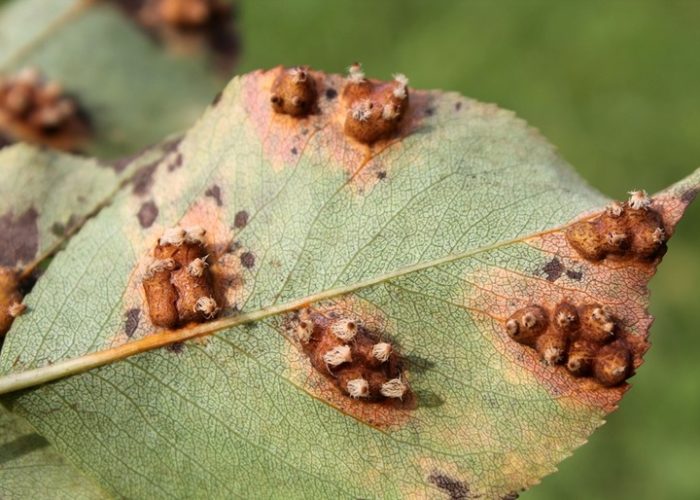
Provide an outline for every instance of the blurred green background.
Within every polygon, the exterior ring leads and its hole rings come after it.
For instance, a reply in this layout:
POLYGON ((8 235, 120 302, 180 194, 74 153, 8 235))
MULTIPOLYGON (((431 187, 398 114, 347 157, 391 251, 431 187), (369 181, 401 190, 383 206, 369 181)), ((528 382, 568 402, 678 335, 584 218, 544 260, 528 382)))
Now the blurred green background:
MULTIPOLYGON (((515 111, 543 133, 589 182, 611 197, 622 198, 633 187, 654 192, 690 173, 700 162, 700 1, 592 0, 449 1, 445 0, 332 0, 240 0, 240 28, 244 44, 240 72, 282 64, 308 64, 327 71, 342 72, 349 63, 360 60, 371 77, 388 77, 395 72, 405 72, 415 87, 453 90, 515 111)), ((670 252, 653 281, 651 311, 657 318, 651 333, 653 345, 620 408, 583 448, 561 464, 559 471, 521 497, 527 499, 700 499, 700 337, 697 333, 700 322, 700 203, 695 203, 670 244, 670 252)))

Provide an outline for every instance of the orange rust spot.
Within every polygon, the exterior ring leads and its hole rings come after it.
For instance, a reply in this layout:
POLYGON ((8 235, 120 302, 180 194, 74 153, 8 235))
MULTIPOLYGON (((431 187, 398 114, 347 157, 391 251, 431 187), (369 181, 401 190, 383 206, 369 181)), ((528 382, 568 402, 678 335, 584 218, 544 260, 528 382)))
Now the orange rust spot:
POLYGON ((0 130, 12 141, 24 141, 49 146, 53 148, 71 152, 78 152, 85 144, 91 135, 88 119, 75 97, 68 95, 57 82, 47 81, 36 69, 28 68, 13 76, 0 79, 0 130))
POLYGON ((395 346, 380 334, 377 328, 378 322, 371 314, 358 314, 357 309, 344 300, 304 308, 288 319, 286 326, 306 361, 300 360, 294 370, 306 373, 305 387, 318 397, 340 410, 370 425, 380 428, 388 428, 406 422, 418 401, 409 387, 403 361, 395 346))
POLYGON ((20 282, 18 273, 13 269, 0 266, 0 341, 9 330, 16 316, 20 315, 24 310, 22 302, 23 296, 19 289, 20 282))
POLYGON ((343 99, 338 98, 338 92, 345 84, 345 79, 340 76, 309 70, 308 74, 318 92, 317 107, 313 113, 300 118, 275 112, 269 104, 275 81, 286 71, 282 66, 266 71, 258 71, 242 77, 242 101, 251 124, 261 141, 265 158, 275 170, 295 167, 304 155, 324 151, 324 164, 333 169, 339 169, 346 177, 348 187, 358 193, 368 190, 385 178, 391 178, 391 172, 395 162, 385 161, 382 153, 389 148, 401 148, 401 139, 422 127, 426 114, 436 94, 423 91, 412 91, 411 104, 402 120, 395 136, 368 145, 348 138, 344 131, 345 118, 348 111, 343 99))
MULTIPOLYGON (((211 197, 204 196, 193 204, 179 222, 180 227, 202 227, 206 232, 206 266, 211 278, 211 290, 215 303, 224 315, 234 313, 243 304, 246 292, 244 274, 239 255, 246 250, 239 245, 232 245, 233 234, 225 219, 222 209, 211 197)), ((131 274, 123 295, 123 307, 125 316, 132 308, 145 310, 146 294, 142 285, 143 278, 147 275, 148 267, 153 261, 149 249, 158 247, 158 240, 163 234, 166 228, 155 225, 145 234, 141 231, 129 235, 134 241, 134 248, 143 248, 143 254, 136 264, 131 274)), ((130 331, 128 336, 122 331, 110 340, 111 345, 118 345, 154 332, 154 325, 148 321, 141 321, 130 331)), ((190 253, 187 249, 183 248, 173 256, 186 265, 199 256, 201 252, 190 253)), ((160 259, 167 258, 171 255, 159 252, 160 259)))
MULTIPOLYGON (((481 267, 470 272, 464 279, 470 284, 469 293, 462 297, 462 303, 478 317, 482 313, 495 348, 515 365, 531 373, 554 395, 574 404, 585 404, 611 412, 629 386, 625 382, 610 388, 591 377, 582 377, 593 373, 593 355, 602 349, 600 344, 584 340, 575 333, 570 333, 571 342, 567 367, 548 367, 541 363, 535 350, 524 349, 510 339, 505 330, 504 323, 514 310, 531 305, 531 297, 541 297, 540 305, 553 313, 552 321, 556 328, 556 307, 563 302, 580 305, 606 305, 612 309, 615 326, 611 346, 619 341, 630 351, 630 364, 625 377, 630 376, 643 362, 642 356, 649 347, 648 332, 652 319, 647 310, 648 298, 647 285, 661 259, 661 252, 652 259, 609 256, 600 263, 581 259, 581 255, 570 245, 564 229, 539 234, 522 242, 544 253, 543 263, 556 257, 561 264, 563 271, 558 279, 549 282, 538 274, 531 274, 495 267, 481 267), (583 376, 574 379, 569 373, 583 376)), ((695 193, 691 188, 666 191, 650 199, 646 207, 653 214, 644 217, 663 225, 667 241, 695 193)), ((594 212, 580 218, 579 221, 594 220, 603 212, 594 212)))

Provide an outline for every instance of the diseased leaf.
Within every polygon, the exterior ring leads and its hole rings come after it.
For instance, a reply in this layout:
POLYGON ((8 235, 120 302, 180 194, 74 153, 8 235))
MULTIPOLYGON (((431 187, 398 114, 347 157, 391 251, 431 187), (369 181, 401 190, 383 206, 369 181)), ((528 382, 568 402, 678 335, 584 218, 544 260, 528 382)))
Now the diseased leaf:
POLYGON ((48 499, 99 499, 108 497, 97 485, 72 466, 40 435, 19 417, 10 413, 0 405, 0 491, 3 499, 10 500, 30 498, 39 500, 48 499))
MULTIPOLYGON (((196 119, 224 82, 208 50, 176 55, 165 41, 147 30, 118 5, 123 3, 135 6, 144 3, 101 0, 17 0, 3 7, 0 13, 0 71, 6 78, 26 67, 36 67, 50 81, 56 81, 74 99, 84 114, 91 130, 90 137, 76 146, 79 150, 104 158, 113 158, 136 151, 146 145, 156 142, 166 135, 186 128, 196 119)), ((234 41, 229 41, 227 62, 235 61, 237 48, 234 41)), ((14 135, 4 128, 3 135, 14 135)), ((29 140, 25 133, 19 139, 29 140)), ((228 63, 225 76, 231 71, 228 63)), ((227 17, 227 29, 232 21, 227 17)))
MULTIPOLYGON (((635 369, 648 345, 647 283, 660 259, 612 257, 592 263, 573 250, 565 236, 570 223, 596 215, 609 201, 584 183, 541 137, 509 112, 450 93, 413 91, 399 137, 367 146, 345 136, 343 124, 348 111, 340 77, 313 73, 319 95, 316 112, 305 119, 273 113, 269 95, 279 69, 234 79, 221 98, 152 171, 152 185, 138 193, 124 190, 68 243, 26 299, 30 311, 17 320, 2 350, 0 392, 27 387, 126 357, 123 361, 4 398, 9 407, 28 418, 58 449, 115 495, 129 497, 397 497, 506 498, 538 481, 583 442, 617 404, 628 385, 605 387, 590 377, 575 378, 562 366, 545 366, 536 351, 513 341, 506 332, 507 318, 524 306, 539 305, 550 311, 563 299, 578 306, 607 305, 615 319, 616 334, 631 346, 635 369), (151 323, 141 282, 162 232, 173 225, 205 227, 209 263, 222 319, 158 334, 151 323), (406 362, 402 378, 411 388, 402 401, 351 399, 328 371, 315 369, 317 351, 297 341, 294 330, 305 317, 321 323, 356 317, 360 325, 359 344, 372 331, 406 362), (144 206, 157 208, 157 216, 143 223, 144 206), (157 350, 144 351, 194 337, 203 338, 157 350)), ((651 210, 661 215, 666 239, 700 186, 700 171, 652 199, 651 210)))

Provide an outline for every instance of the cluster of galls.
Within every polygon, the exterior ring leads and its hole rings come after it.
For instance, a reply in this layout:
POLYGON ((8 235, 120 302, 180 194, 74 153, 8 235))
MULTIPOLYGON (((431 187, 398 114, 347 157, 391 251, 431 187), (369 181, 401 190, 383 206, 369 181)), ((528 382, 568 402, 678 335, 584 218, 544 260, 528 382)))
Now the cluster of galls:
POLYGON ((20 288, 20 282, 18 274, 15 270, 0 266, 0 344, 4 336, 9 330, 15 318, 20 315, 25 311, 26 307, 22 302, 23 297, 20 288))
MULTIPOLYGON (((371 81, 366 78, 359 64, 353 64, 349 69, 349 76, 342 92, 342 96, 346 111, 344 126, 345 133, 362 143, 371 144, 379 140, 389 138, 397 132, 408 107, 409 97, 407 78, 403 75, 395 75, 394 81, 388 83, 371 81)), ((284 70, 276 79, 272 87, 271 103, 275 112, 298 117, 305 116, 314 111, 317 95, 316 84, 307 67, 297 67, 284 70)))
POLYGON ((177 30, 197 30, 203 28, 217 18, 230 16, 230 6, 220 0, 146 0, 140 12, 140 17, 144 24, 156 26, 165 25, 177 30))
POLYGON ((369 328, 358 318, 335 312, 328 314, 311 309, 305 309, 298 314, 293 323, 296 336, 315 369, 331 379, 339 389, 352 398, 370 401, 379 401, 404 398, 409 389, 404 377, 401 358, 392 344, 381 340, 378 334, 369 328))
POLYGON ((44 143, 63 149, 72 150, 80 140, 85 138, 88 128, 85 116, 80 110, 76 100, 66 94, 60 85, 54 81, 46 81, 36 69, 26 68, 14 76, 0 79, 0 124, 4 132, 13 140, 21 140, 44 143))
POLYGON ((603 214, 591 220, 580 221, 570 226, 565 234, 569 243, 580 255, 589 260, 596 261, 601 260, 611 255, 634 257, 645 259, 652 259, 663 254, 667 237, 660 214, 651 207, 652 201, 644 191, 635 191, 630 193, 630 199, 625 203, 614 202, 608 206, 603 214))
POLYGON ((506 333, 514 340, 537 350, 544 362, 550 365, 565 364, 570 373, 578 377, 592 376, 605 386, 614 386, 619 384, 632 374, 633 362, 632 352, 621 334, 618 323, 608 307, 592 304, 577 307, 564 301, 556 306, 550 318, 549 312, 541 306, 533 305, 521 309, 512 314, 505 324, 506 333))
POLYGON ((213 295, 213 290, 207 262, 207 247, 204 239, 205 231, 202 227, 183 228, 178 226, 165 231, 154 250, 155 261, 149 265, 142 282, 146 297, 151 322, 158 327, 171 328, 191 322, 199 322, 214 318, 219 309, 213 295))

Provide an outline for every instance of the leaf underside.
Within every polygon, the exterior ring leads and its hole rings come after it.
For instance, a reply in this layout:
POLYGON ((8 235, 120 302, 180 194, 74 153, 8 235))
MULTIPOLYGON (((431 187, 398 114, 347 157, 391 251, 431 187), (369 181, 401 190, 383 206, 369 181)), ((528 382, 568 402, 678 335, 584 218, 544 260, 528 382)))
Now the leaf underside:
MULTIPOLYGON (((368 497, 505 496, 534 484, 581 444, 616 406, 627 386, 604 388, 590 379, 574 379, 563 368, 543 366, 535 352, 509 340, 502 325, 511 312, 536 300, 551 305, 563 299, 608 304, 645 348, 649 324, 647 285, 656 263, 616 262, 591 263, 580 258, 567 244, 561 228, 572 221, 601 209, 608 200, 585 184, 542 137, 509 112, 450 93, 413 91, 401 138, 366 147, 343 135, 342 78, 315 73, 319 94, 318 113, 302 120, 272 113, 268 93, 278 70, 237 77, 183 140, 163 153, 145 190, 123 190, 67 244, 25 300, 29 312, 16 320, 0 355, 0 371, 15 374, 147 338, 156 330, 149 321, 140 282, 158 237, 176 223, 205 226, 225 283, 224 320, 212 324, 208 336, 169 348, 149 351, 85 373, 5 397, 4 403, 27 420, 75 465, 114 495, 129 497, 368 497), (418 404, 413 409, 391 410, 349 400, 325 377, 314 370, 286 328, 290 313, 302 302, 332 304, 372 319, 408 360, 407 377, 418 404), (243 210, 248 216, 245 228, 235 222, 243 210)), ((699 172, 654 198, 670 233, 700 185, 699 172)))

